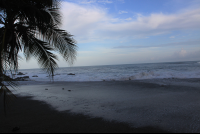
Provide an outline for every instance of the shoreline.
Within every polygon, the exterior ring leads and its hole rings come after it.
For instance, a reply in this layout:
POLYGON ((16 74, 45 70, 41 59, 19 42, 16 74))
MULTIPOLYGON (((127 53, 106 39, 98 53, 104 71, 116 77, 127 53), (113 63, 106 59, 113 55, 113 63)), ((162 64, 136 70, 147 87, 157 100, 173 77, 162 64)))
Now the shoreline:
MULTIPOLYGON (((33 103, 29 101, 37 102, 36 108, 37 107, 44 104, 50 106, 50 109, 57 113, 55 115, 66 114, 75 117, 78 115, 84 116, 84 123, 87 118, 94 119, 100 119, 108 123, 109 122, 115 126, 119 122, 123 123, 117 125, 125 127, 117 131, 126 132, 134 132, 137 130, 148 132, 160 131, 165 132, 193 132, 191 133, 200 132, 200 116, 198 112, 200 110, 199 106, 200 102, 200 79, 167 79, 127 81, 112 81, 90 82, 60 82, 56 81, 52 83, 50 82, 19 82, 22 84, 19 88, 18 93, 14 92, 20 99, 27 96, 33 96, 23 100, 22 103, 33 103), (121 124, 126 124, 125 126, 121 124)), ((112 127, 106 128, 106 131, 101 131, 102 125, 98 128, 98 124, 95 120, 92 124, 96 124, 99 132, 117 132, 114 130, 121 127, 116 127, 111 130, 112 127)), ((27 112, 24 116, 23 107, 21 111, 23 113, 20 117, 24 118, 28 114, 27 112)), ((91 129, 87 130, 88 126, 80 131, 84 132, 91 131, 91 129)), ((28 112, 32 113, 34 111, 29 108, 28 112)), ((41 106, 38 111, 43 111, 41 106)), ((11 114, 17 116, 15 112, 11 114)), ((14 103, 20 107, 18 103, 14 103)), ((66 129, 62 131, 68 132, 66 129)), ((92 132, 96 132, 94 128, 92 132)), ((55 131, 59 131, 55 128, 54 126, 55 131)), ((47 114, 49 110, 46 109, 47 114)), ((47 117, 51 119, 51 116, 47 117)), ((38 125, 41 126, 40 122, 38 125)), ((27 106, 32 107, 27 104, 27 106)))

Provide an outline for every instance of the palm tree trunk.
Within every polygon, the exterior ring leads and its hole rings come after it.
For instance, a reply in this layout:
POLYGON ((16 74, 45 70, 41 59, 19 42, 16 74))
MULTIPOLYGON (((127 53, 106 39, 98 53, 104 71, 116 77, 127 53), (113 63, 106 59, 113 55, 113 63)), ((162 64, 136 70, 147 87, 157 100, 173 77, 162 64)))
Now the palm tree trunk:
POLYGON ((0 82, 4 81, 3 80, 4 75, 3 72, 3 59, 4 61, 3 57, 3 53, 5 42, 6 32, 6 28, 4 32, 2 46, 0 48, 0 82))

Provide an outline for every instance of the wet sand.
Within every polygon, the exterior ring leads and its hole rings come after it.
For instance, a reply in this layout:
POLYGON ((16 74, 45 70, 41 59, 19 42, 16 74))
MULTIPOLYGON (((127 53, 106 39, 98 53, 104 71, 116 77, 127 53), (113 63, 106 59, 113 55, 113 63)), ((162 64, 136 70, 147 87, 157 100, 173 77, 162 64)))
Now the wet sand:
POLYGON ((59 112, 55 110, 50 106, 43 102, 35 100, 30 100, 30 97, 19 97, 16 101, 14 105, 11 106, 7 112, 7 116, 5 117, 2 111, 2 106, 1 104, 0 120, 1 118, 0 125, 0 133, 10 133, 14 132, 23 133, 89 133, 93 132, 108 133, 123 133, 121 132, 130 133, 140 133, 140 132, 144 133, 153 132, 158 133, 167 132, 163 130, 156 127, 146 126, 147 127, 137 128, 133 128, 128 125, 129 124, 115 122, 113 121, 106 121, 101 118, 91 118, 91 117, 80 114, 74 114, 67 111, 59 112), (19 127, 20 129, 16 131, 12 131, 14 127, 19 127))
POLYGON ((52 83, 48 82, 21 82, 18 92, 14 92, 18 98, 9 106, 6 117, 4 117, 2 100, 0 104, 0 132, 11 132, 14 127, 19 126, 20 129, 15 132, 88 132, 143 132, 147 133, 160 132, 162 133, 167 132, 188 132, 196 133, 200 131, 200 79, 163 79, 161 80, 122 81, 96 82, 56 82, 52 83))

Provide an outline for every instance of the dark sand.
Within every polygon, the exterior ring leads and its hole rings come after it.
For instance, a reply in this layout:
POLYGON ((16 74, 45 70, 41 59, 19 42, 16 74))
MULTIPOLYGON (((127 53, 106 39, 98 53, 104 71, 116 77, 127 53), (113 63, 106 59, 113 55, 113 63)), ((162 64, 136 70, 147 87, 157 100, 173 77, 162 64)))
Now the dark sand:
POLYGON ((6 117, 3 112, 3 107, 1 101, 0 110, 0 133, 12 133, 13 128, 18 127, 21 129, 13 132, 24 133, 94 133, 132 133, 166 133, 167 131, 154 127, 148 126, 140 128, 133 128, 128 125, 129 124, 114 122, 106 121, 101 118, 93 118, 79 114, 73 114, 66 111, 64 112, 59 112, 55 110, 50 106, 40 101, 34 100, 30 100, 30 97, 18 97, 15 102, 11 105, 7 111, 6 117))
MULTIPOLYGON (((39 84, 30 83, 27 85, 23 85, 20 87, 23 91, 27 89, 33 93, 35 91, 39 92, 41 91, 44 101, 32 100, 31 96, 22 97, 18 96, 16 100, 10 105, 7 111, 7 116, 4 115, 3 108, 2 97, 0 97, 0 133, 10 133, 15 126, 21 128, 15 132, 25 133, 50 132, 54 133, 58 132, 78 132, 85 133, 89 132, 122 133, 148 133, 191 132, 193 133, 200 132, 200 79, 163 79, 161 80, 126 81, 104 82, 74 82, 70 83, 64 82, 56 82, 52 84, 38 82, 39 84), (81 111, 86 103, 90 109, 89 113, 94 115, 98 111, 97 115, 102 115, 103 109, 107 110, 106 114, 113 117, 111 121, 105 120, 108 116, 98 117, 81 114, 74 113, 73 110, 59 112, 55 105, 54 107, 44 102, 49 97, 50 93, 56 93, 57 91, 61 92, 61 91, 70 97, 71 101, 65 102, 66 107, 71 104, 71 108, 76 108, 81 111), (130 123, 116 121, 123 118, 132 122, 135 125, 130 125, 130 123), (67 90, 61 90, 63 86, 67 90), (49 90, 44 90, 47 86, 49 90), (71 92, 66 91, 70 88, 71 92), (142 126, 140 127, 133 127, 135 126, 142 126)), ((62 96, 55 100, 63 99, 62 96)))

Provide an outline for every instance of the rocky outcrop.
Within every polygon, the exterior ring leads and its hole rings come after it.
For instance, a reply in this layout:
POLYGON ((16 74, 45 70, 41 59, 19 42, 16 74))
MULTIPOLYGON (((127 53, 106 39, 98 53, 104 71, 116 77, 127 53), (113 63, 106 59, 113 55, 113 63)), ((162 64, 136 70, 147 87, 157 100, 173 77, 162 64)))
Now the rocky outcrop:
POLYGON ((70 73, 67 75, 74 75, 76 74, 70 73))
POLYGON ((30 80, 29 76, 25 76, 23 77, 18 77, 13 80, 17 81, 29 81, 30 80))
POLYGON ((21 72, 20 72, 16 75, 26 75, 24 74, 21 72))

